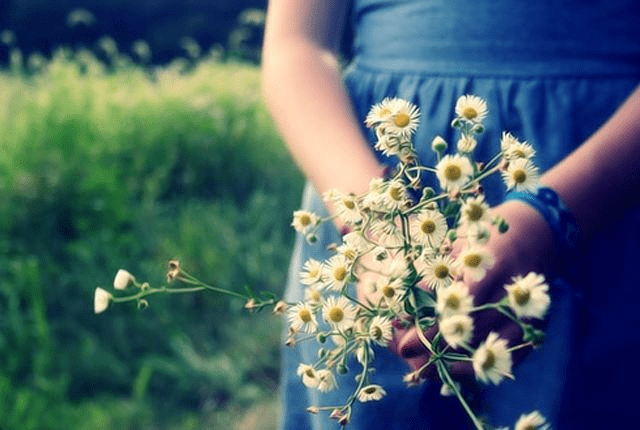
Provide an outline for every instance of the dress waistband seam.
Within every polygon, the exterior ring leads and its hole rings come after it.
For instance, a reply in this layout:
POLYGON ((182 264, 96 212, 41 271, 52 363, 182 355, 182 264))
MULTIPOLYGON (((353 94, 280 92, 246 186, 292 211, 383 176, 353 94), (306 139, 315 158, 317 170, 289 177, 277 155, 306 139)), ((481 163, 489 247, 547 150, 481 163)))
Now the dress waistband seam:
POLYGON ((353 58, 344 68, 345 72, 352 70, 357 70, 370 73, 381 73, 393 75, 400 75, 404 77, 411 76, 421 77, 462 78, 495 79, 541 80, 542 79, 577 79, 640 79, 640 69, 636 73, 610 72, 561 72, 535 73, 499 71, 494 72, 455 72, 420 70, 408 68, 404 71, 372 64, 363 59, 353 58))

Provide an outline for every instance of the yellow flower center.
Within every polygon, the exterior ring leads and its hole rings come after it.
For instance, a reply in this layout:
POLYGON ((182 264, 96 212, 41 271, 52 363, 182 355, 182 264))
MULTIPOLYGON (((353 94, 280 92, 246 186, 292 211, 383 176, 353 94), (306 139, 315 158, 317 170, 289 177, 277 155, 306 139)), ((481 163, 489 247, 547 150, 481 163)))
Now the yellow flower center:
POLYGON ((518 184, 521 184, 525 182, 527 178, 527 176, 526 172, 522 169, 517 169, 512 172, 512 177, 514 181, 518 184))
POLYGON ((450 308, 454 310, 458 309, 460 305, 460 300, 458 296, 454 295, 450 295, 445 301, 446 307, 450 308))
POLYGON ((328 316, 329 318, 332 322, 337 323, 341 322, 344 318, 344 313, 342 309, 338 307, 334 307, 329 311, 328 316))
POLYGON ((477 204, 471 204, 467 210, 466 211, 467 216, 470 221, 477 221, 481 219, 483 215, 484 212, 482 206, 481 206, 477 204))
POLYGON ((335 268, 333 273, 334 275, 335 280, 339 281, 343 281, 346 277, 347 275, 347 271, 345 267, 341 266, 336 268, 335 268))
POLYGON ((355 259, 356 255, 356 251, 352 249, 348 249, 344 251, 343 254, 347 259, 351 260, 355 259))
POLYGON ((383 335, 381 328, 377 326, 373 326, 375 327, 372 327, 370 333, 372 337, 376 340, 380 340, 382 337, 382 333, 383 335))
POLYGON ((462 323, 457 323, 459 324, 456 324, 454 329, 454 333, 458 335, 463 335, 465 331, 465 328, 462 323))
POLYGON ((458 180, 461 176, 462 175, 462 171, 460 167, 459 166, 454 164, 450 164, 445 168, 444 173, 445 178, 450 181, 454 181, 458 180))
POLYGON ((299 221, 302 226, 307 226, 311 224, 311 218, 308 214, 304 214, 300 216, 299 221))
POLYGON ((374 394, 377 390, 377 388, 375 387, 370 386, 363 389, 363 392, 366 394, 374 394))
POLYGON ((309 296, 312 301, 318 301, 321 299, 321 295, 319 291, 314 289, 312 290, 310 290, 310 294, 309 296))
POLYGON ((345 199, 343 201, 344 206, 349 209, 352 210, 355 208, 355 203, 353 200, 345 199))
POLYGON ((308 323, 312 321, 312 316, 310 311, 306 309, 301 309, 298 313, 298 315, 300 319, 303 323, 308 323))
POLYGON ((462 113, 462 116, 466 118, 467 119, 471 120, 477 117, 478 115, 478 113, 476 109, 470 106, 468 107, 466 107, 462 113))
POLYGON ((518 287, 514 288, 513 290, 513 294, 514 300, 519 306, 523 306, 527 305, 530 299, 531 295, 529 290, 522 288, 518 286, 518 287))
POLYGON ((432 220, 425 220, 421 225, 421 229, 423 233, 429 235, 435 232, 436 228, 436 223, 432 220))
POLYGON ((389 194, 393 200, 398 201, 402 199, 403 192, 402 194, 402 187, 396 186, 392 187, 390 187, 389 192, 389 194))
POLYGON ((478 254, 470 254, 466 256, 465 255, 464 262, 465 266, 472 268, 476 268, 480 265, 482 261, 482 257, 478 254))
POLYGON ((309 368, 305 371, 306 376, 307 376, 311 378, 315 378, 316 376, 316 375, 313 369, 309 368))
POLYGON ((491 369, 495 366, 495 354, 490 350, 486 350, 486 356, 484 361, 481 366, 481 368, 485 371, 487 371, 491 369))
POLYGON ((440 264, 434 268, 434 276, 439 279, 444 279, 448 277, 449 275, 449 267, 443 264, 440 264))
POLYGON ((381 291, 384 297, 390 298, 394 297, 395 293, 395 289, 391 286, 389 285, 385 285, 382 289, 381 291))
POLYGON ((410 119, 409 115, 403 112, 397 114, 393 120, 394 124, 399 127, 405 127, 410 124, 410 119))
POLYGON ((517 149, 513 151, 513 155, 516 157, 521 158, 526 158, 525 152, 520 149, 517 149))

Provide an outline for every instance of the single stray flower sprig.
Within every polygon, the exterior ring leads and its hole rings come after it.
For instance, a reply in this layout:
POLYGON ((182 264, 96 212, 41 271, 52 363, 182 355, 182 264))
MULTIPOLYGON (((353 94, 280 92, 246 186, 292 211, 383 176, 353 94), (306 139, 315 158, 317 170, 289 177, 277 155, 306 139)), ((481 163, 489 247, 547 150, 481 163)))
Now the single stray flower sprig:
POLYGON ((125 269, 119 269, 114 279, 114 289, 124 291, 131 291, 131 293, 117 295, 110 293, 101 287, 96 288, 94 296, 94 313, 104 312, 111 303, 117 303, 136 302, 139 309, 144 309, 149 306, 147 297, 158 293, 175 294, 182 294, 209 291, 245 300, 245 308, 252 310, 260 310, 266 307, 275 307, 273 311, 277 312, 278 303, 282 307, 286 307, 285 303, 277 299, 275 295, 265 292, 257 295, 248 288, 245 294, 207 284, 201 281, 183 269, 178 260, 170 260, 168 264, 167 280, 168 284, 181 283, 189 286, 180 286, 162 285, 158 287, 153 287, 147 282, 141 283, 125 269))

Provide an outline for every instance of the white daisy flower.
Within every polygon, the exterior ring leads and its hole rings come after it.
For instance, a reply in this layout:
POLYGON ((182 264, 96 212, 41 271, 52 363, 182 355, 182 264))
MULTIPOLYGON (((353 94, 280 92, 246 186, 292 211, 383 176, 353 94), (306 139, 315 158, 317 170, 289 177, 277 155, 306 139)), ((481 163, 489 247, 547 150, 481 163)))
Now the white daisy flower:
POLYGON ((500 143, 501 149, 503 152, 508 150, 511 146, 515 144, 519 144, 520 142, 514 135, 509 132, 504 131, 502 134, 500 143))
POLYGON ((327 369, 321 369, 316 372, 318 383, 316 388, 322 392, 327 392, 331 391, 337 387, 337 383, 334 375, 331 370, 327 369))
POLYGON ((394 107, 395 99, 388 97, 380 102, 372 106, 370 110, 365 119, 365 125, 370 128, 374 127, 379 124, 388 121, 391 117, 394 111, 394 107))
POLYGON ((532 159, 536 152, 532 145, 525 142, 515 142, 510 145, 504 152, 503 157, 508 160, 513 160, 521 158, 532 159))
POLYGON ((369 189, 367 193, 363 196, 361 204, 363 209, 367 209, 375 211, 382 211, 384 207, 383 204, 384 199, 383 195, 385 191, 385 182, 383 178, 376 177, 371 180, 369 184, 369 189))
POLYGON ((438 255, 438 256, 428 259, 423 272, 423 278, 428 284, 430 288, 438 289, 448 286, 452 281, 454 274, 454 260, 448 255, 438 255))
POLYGON ((303 284, 308 285, 312 285, 318 283, 322 281, 323 268, 323 264, 317 260, 310 258, 304 263, 302 272, 300 274, 300 280, 303 284))
POLYGON ((287 317, 290 329, 295 333, 302 331, 309 333, 313 333, 318 329, 318 324, 313 310, 309 304, 302 302, 304 303, 299 303, 292 307, 287 311, 287 317))
POLYGON ((491 332, 483 343, 478 348, 474 353, 472 359, 472 365, 477 379, 485 383, 492 382, 495 386, 505 377, 512 378, 511 372, 512 364, 511 354, 508 349, 506 340, 499 338, 497 333, 491 332))
POLYGON ((403 137, 387 134, 381 134, 378 138, 374 147, 378 151, 385 155, 391 157, 400 154, 404 141, 403 137))
POLYGON ((479 196, 466 198, 460 209, 461 218, 460 219, 461 223, 468 226, 473 223, 490 222, 490 207, 485 201, 484 195, 477 195, 479 196))
POLYGON ((458 346, 467 345, 472 336, 474 327, 473 320, 468 314, 455 314, 442 319, 439 322, 439 330, 445 340, 451 347, 455 348, 458 346))
POLYGON ((417 106, 405 100, 400 99, 396 99, 393 108, 393 113, 385 122, 386 127, 389 132, 395 135, 399 135, 407 137, 412 135, 418 127, 420 114, 419 110, 417 106))
POLYGON ((470 135, 465 134, 460 137, 457 143, 457 148, 458 152, 463 153, 470 153, 474 151, 477 145, 477 141, 474 137, 470 135))
POLYGON ((446 220, 442 214, 436 210, 422 210, 415 217, 411 219, 410 228, 412 238, 421 244, 436 248, 440 247, 446 235, 448 227, 446 220))
POLYGON ((332 296, 325 299, 322 309, 323 317, 326 322, 339 331, 345 331, 354 325, 357 312, 357 310, 353 304, 344 296, 336 297, 332 296))
POLYGON ((113 285, 115 289, 122 290, 127 288, 130 282, 135 282, 135 277, 130 273, 126 270, 122 269, 119 269, 116 274, 114 278, 113 285))
POLYGON ((452 190, 455 188, 462 188, 469 180, 473 174, 473 168, 468 158, 467 158, 457 154, 444 156, 436 166, 436 175, 443 190, 448 191, 452 190))
POLYGON ((469 292, 468 286, 461 282, 453 282, 449 286, 437 289, 436 309, 437 313, 444 319, 453 315, 469 314, 473 306, 473 297, 469 292))
POLYGON ((487 116, 488 112, 486 101, 477 96, 471 95, 462 95, 457 101, 455 107, 455 112, 457 116, 473 122, 480 122, 487 116))
POLYGON ((94 295, 94 313, 98 314, 106 310, 108 307, 112 298, 112 295, 101 287, 96 287, 94 295))
POLYGON ((494 266, 495 260, 492 254, 482 247, 476 246, 471 246, 466 249, 457 257, 456 262, 457 268, 474 281, 480 281, 486 274, 487 270, 494 266))
POLYGON ((508 189, 514 189, 517 191, 535 191, 538 185, 539 177, 538 169, 529 159, 523 158, 510 161, 505 171, 502 172, 503 179, 508 189))
POLYGON ((386 269, 386 275, 394 279, 402 278, 406 278, 410 273, 407 263, 403 255, 396 255, 391 261, 388 265, 386 269))
POLYGON ((353 261, 356 257, 365 253, 372 247, 370 243, 365 240, 360 232, 350 232, 342 237, 343 244, 337 247, 337 252, 345 256, 348 260, 353 261))
POLYGON ((473 246, 483 246, 487 244, 490 238, 490 232, 485 223, 475 223, 467 226, 465 232, 465 236, 468 242, 473 246))
POLYGON ((513 283, 504 287, 507 291, 510 306, 518 317, 530 317, 542 319, 547 312, 550 302, 550 298, 548 292, 548 284, 545 283, 545 279, 543 275, 531 272, 524 277, 518 275, 512 279, 513 283))
POLYGON ((360 342, 355 352, 355 355, 358 362, 363 365, 373 362, 375 355, 373 350, 368 342, 360 342))
POLYGON ((403 284, 402 279, 398 278, 393 280, 389 279, 384 282, 382 282, 378 285, 377 290, 384 301, 388 304, 394 304, 400 301, 404 295, 405 291, 405 288, 403 284))
POLYGON ((317 225, 319 219, 317 215, 308 211, 302 210, 298 210, 293 212, 293 220, 291 224, 295 230, 302 234, 306 234, 310 230, 317 225))
POLYGON ((319 304, 322 298, 322 293, 319 285, 311 285, 305 288, 304 293, 305 301, 311 305, 315 305, 319 304))
POLYGON ((347 283, 349 279, 351 264, 344 255, 338 254, 333 256, 327 261, 323 267, 323 281, 326 282, 329 289, 335 291, 341 291, 347 283))
POLYGON ((376 343, 382 346, 387 346, 391 340, 393 336, 393 327, 390 318, 377 315, 370 320, 369 327, 368 335, 371 340, 376 343))
POLYGON ((362 215, 358 207, 357 198, 354 194, 346 194, 334 189, 333 189, 324 194, 324 200, 333 203, 338 216, 347 224, 356 224, 362 220, 362 215))
POLYGON ((362 388, 358 393, 358 399, 360 402, 377 401, 381 399, 386 395, 386 391, 379 385, 371 384, 373 385, 368 385, 362 388))
POLYGON ((313 366, 301 363, 297 369, 297 375, 302 378, 302 382, 306 387, 311 388, 317 388, 319 383, 318 373, 313 366))
POLYGON ((518 420, 515 425, 515 430, 550 430, 550 425, 546 421, 546 420, 538 411, 534 411, 528 414, 522 414, 518 420))
POLYGON ((378 245, 388 249, 392 249, 402 247, 404 243, 404 237, 401 228, 393 222, 383 219, 371 221, 370 232, 375 239, 378 245))
POLYGON ((385 192, 383 196, 386 207, 393 210, 405 207, 409 203, 409 198, 407 190, 405 185, 401 181, 397 180, 392 180, 387 183, 385 192))

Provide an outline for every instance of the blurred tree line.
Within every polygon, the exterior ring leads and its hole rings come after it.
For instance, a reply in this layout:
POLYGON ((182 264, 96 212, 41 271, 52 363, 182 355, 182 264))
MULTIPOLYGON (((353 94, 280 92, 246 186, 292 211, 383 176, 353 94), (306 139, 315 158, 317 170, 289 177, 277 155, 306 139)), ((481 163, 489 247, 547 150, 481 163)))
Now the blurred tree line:
MULTIPOLYGON (((257 63, 262 39, 262 30, 266 0, 57 0, 0 0, 0 31, 10 30, 14 36, 14 43, 25 53, 40 52, 48 57, 58 46, 65 45, 76 49, 80 47, 93 48, 100 38, 107 36, 113 38, 122 51, 135 54, 135 43, 140 40, 148 44, 151 54, 150 61, 156 64, 164 64, 179 56, 183 56, 193 40, 205 52, 213 48, 223 49, 227 55, 234 55, 257 63)), ((0 61, 5 64, 7 60, 6 46, 0 45, 0 61)))

